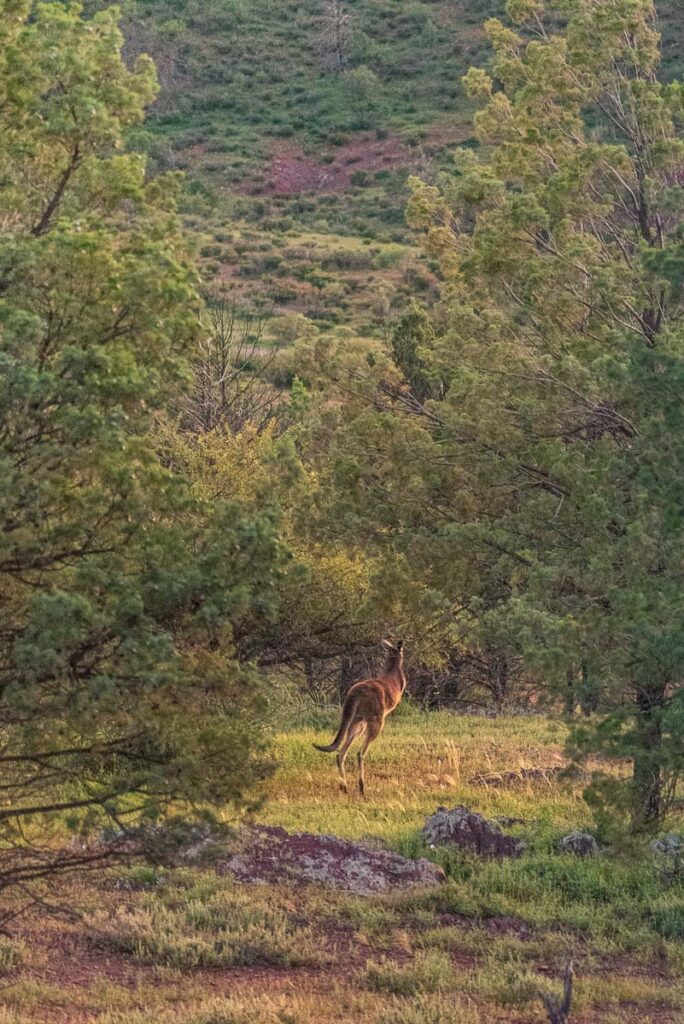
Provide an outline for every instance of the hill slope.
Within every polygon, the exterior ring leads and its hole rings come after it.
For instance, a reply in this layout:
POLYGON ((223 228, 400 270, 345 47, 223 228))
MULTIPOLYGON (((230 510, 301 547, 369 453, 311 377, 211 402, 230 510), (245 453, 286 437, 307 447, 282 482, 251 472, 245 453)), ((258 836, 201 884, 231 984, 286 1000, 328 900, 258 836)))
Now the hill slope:
MULTIPOLYGON (((429 290, 435 283, 404 224, 405 178, 412 171, 431 178, 448 160, 454 144, 469 141, 471 110, 459 82, 468 65, 486 63, 489 54, 481 23, 503 11, 501 0, 168 0, 130 0, 126 24, 129 56, 146 50, 157 62, 162 91, 147 123, 134 142, 148 150, 158 168, 179 168, 189 175, 186 212, 208 236, 203 252, 207 274, 218 289, 271 312, 302 312, 324 327, 347 322, 360 333, 377 333, 392 310, 401 308, 407 295, 429 290)), ((670 79, 680 70, 684 26, 677 0, 658 5, 663 35, 663 74, 670 79)))

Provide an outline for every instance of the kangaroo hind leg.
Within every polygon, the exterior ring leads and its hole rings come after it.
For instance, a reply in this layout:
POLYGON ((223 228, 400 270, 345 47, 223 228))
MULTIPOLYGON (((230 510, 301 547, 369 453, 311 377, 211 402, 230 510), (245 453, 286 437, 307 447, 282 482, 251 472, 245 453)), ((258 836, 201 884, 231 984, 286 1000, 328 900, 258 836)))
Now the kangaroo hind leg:
POLYGON ((357 756, 359 776, 359 790, 362 797, 365 796, 365 779, 364 766, 365 756, 368 748, 381 732, 383 723, 381 722, 368 722, 366 733, 360 749, 357 756))
POLYGON ((363 730, 365 723, 361 722, 354 722, 351 725, 343 742, 336 755, 337 766, 340 779, 340 787, 346 794, 348 790, 345 769, 345 762, 350 746, 363 730))

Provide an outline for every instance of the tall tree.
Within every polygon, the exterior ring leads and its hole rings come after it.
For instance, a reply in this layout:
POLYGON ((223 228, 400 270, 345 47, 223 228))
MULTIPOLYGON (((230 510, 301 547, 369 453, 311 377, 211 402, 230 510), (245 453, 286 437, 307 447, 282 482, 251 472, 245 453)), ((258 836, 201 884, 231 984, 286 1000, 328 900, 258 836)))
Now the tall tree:
POLYGON ((651 0, 572 0, 543 6, 535 0, 511 0, 507 10, 518 31, 492 19, 485 25, 495 52, 490 74, 472 68, 465 81, 471 95, 485 102, 475 121, 482 152, 460 151, 456 171, 435 188, 414 180, 409 217, 422 228, 445 273, 445 331, 432 348, 435 367, 451 384, 440 410, 442 443, 472 483, 477 500, 469 518, 471 542, 499 548, 511 588, 501 611, 516 630, 529 663, 565 672, 571 660, 601 681, 601 715, 575 735, 579 747, 630 758, 634 770, 627 790, 608 778, 604 790, 629 802, 633 829, 655 827, 684 767, 682 716, 684 561, 684 403, 682 171, 682 87, 657 80, 659 43, 651 0))
POLYGON ((159 457, 153 425, 155 410, 176 399, 200 333, 196 276, 174 209, 175 179, 146 180, 144 158, 124 151, 124 131, 141 119, 156 90, 153 67, 144 57, 129 71, 120 58, 122 39, 112 9, 84 21, 78 4, 34 4, 26 0, 0 0, 0 432, 0 794, 0 887, 69 868, 81 857, 72 847, 45 845, 58 814, 65 812, 71 829, 86 831, 103 820, 156 819, 174 803, 237 800, 263 767, 257 679, 235 656, 231 624, 247 612, 272 613, 282 550, 267 498, 257 513, 234 500, 199 495, 159 457))

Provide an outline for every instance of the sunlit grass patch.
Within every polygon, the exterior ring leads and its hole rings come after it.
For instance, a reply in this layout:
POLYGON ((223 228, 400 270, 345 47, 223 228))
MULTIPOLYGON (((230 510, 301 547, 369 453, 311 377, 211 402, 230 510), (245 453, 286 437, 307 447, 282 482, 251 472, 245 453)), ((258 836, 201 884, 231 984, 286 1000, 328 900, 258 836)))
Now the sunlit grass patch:
POLYGON ((129 1011, 124 1014, 117 1012, 105 1014, 99 1018, 99 1024, 283 1024, 285 1018, 274 1008, 256 1005, 249 999, 230 996, 211 1000, 188 1012, 166 1014, 161 1017, 145 1011, 129 1011))
POLYGON ((648 979, 613 973, 608 977, 589 975, 580 979, 575 987, 575 1003, 579 1009, 596 1005, 605 1006, 637 1005, 645 1011, 649 1009, 663 1009, 680 1010, 684 1004, 684 985, 681 980, 674 984, 666 984, 659 978, 648 979))
POLYGON ((447 995, 420 995, 414 998, 403 998, 394 1000, 392 1004, 379 1018, 378 1024, 483 1024, 490 1019, 488 1010, 480 1007, 467 997, 451 994, 447 995))
POLYGON ((127 954, 142 964, 158 964, 185 970, 198 968, 244 966, 261 964, 277 967, 292 967, 320 962, 320 948, 314 944, 311 930, 300 925, 284 910, 257 902, 245 890, 214 891, 192 892, 162 900, 146 894, 140 906, 104 911, 91 915, 88 924, 91 943, 127 954))
MULTIPOLYGON (((290 728, 278 735, 275 752, 280 768, 266 786, 267 802, 261 818, 294 831, 330 832, 355 840, 372 834, 403 854, 421 855, 419 833, 426 818, 439 804, 464 804, 486 815, 534 819, 531 841, 547 847, 557 833, 588 824, 591 817, 582 799, 582 785, 527 782, 511 787, 488 786, 472 781, 484 773, 563 764, 564 724, 540 716, 484 718, 441 712, 427 713, 410 708, 391 717, 380 739, 373 745, 367 759, 367 799, 362 802, 354 792, 348 798, 340 795, 334 758, 313 749, 313 742, 328 741, 338 725, 339 710, 317 711, 315 726, 290 728)), ((348 774, 353 778, 353 761, 348 774)))
POLYGON ((556 988, 548 979, 540 975, 529 965, 515 955, 510 954, 502 958, 493 953, 487 959, 481 969, 473 973, 468 984, 471 994, 483 998, 490 998, 500 1005, 523 1005, 539 1001, 543 994, 553 994, 556 988))
POLYGON ((455 987, 456 976, 449 957, 443 952, 436 950, 430 950, 418 954, 409 964, 399 964, 388 958, 369 963, 365 968, 365 982, 371 990, 398 995, 410 995, 446 991, 455 987))
POLYGON ((20 1011, 17 1011, 9 1007, 0 1005, 0 1024, 35 1024, 35 1019, 27 1015, 20 1011))
POLYGON ((394 929, 398 927, 400 919, 396 911, 386 904, 380 903, 362 898, 346 898, 341 901, 334 911, 334 918, 338 923, 347 924, 357 932, 375 940, 388 939, 394 929))

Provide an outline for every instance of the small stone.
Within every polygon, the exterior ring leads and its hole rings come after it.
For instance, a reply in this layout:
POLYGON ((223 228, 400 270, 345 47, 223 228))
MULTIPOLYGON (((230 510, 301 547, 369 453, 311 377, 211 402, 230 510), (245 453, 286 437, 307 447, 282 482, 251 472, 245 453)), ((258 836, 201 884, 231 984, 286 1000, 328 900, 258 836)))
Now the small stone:
POLYGON ((588 832, 576 831, 561 838, 558 845, 559 852, 564 853, 570 853, 582 857, 589 857, 596 856, 599 852, 599 846, 594 836, 588 832))
POLYGON ((652 841, 650 845, 654 852, 668 856, 675 857, 684 855, 684 836, 673 833, 669 833, 652 841))
POLYGON ((522 840, 506 835, 497 824, 470 810, 464 806, 458 806, 450 810, 440 806, 435 813, 428 818, 422 831, 426 842, 432 846, 454 845, 462 849, 469 850, 485 857, 517 857, 523 852, 525 845, 522 840))

